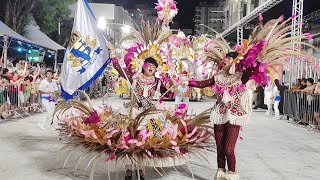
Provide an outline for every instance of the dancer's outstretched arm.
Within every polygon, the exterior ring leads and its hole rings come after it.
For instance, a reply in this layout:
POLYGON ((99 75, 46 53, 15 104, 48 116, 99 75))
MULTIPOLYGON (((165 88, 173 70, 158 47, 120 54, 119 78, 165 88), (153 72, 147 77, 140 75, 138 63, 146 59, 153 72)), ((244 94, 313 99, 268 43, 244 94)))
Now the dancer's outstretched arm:
POLYGON ((189 82, 189 86, 192 87, 203 88, 213 86, 215 83, 214 77, 211 78, 206 80, 200 81, 190 80, 189 82))
POLYGON ((133 82, 132 78, 133 74, 132 72, 126 69, 122 68, 119 62, 119 60, 116 56, 116 53, 114 47, 111 43, 108 43, 107 45, 110 51, 110 57, 112 58, 112 62, 113 66, 118 72, 120 76, 130 81, 131 84, 133 82))
POLYGON ((133 81, 132 79, 133 73, 129 71, 126 69, 122 68, 119 62, 117 57, 113 57, 115 58, 112 58, 112 62, 113 66, 118 72, 120 76, 126 79, 128 78, 128 79, 130 82, 131 84, 133 81), (126 77, 127 75, 127 78, 126 77))

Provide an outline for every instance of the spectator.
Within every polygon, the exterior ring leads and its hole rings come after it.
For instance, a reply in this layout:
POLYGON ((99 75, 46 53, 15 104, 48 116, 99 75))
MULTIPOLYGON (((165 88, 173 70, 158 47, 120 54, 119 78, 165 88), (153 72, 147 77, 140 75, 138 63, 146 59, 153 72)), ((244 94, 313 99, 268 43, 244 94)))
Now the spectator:
POLYGON ((2 77, 5 79, 9 82, 10 80, 9 76, 10 77, 9 69, 8 68, 4 68, 3 70, 2 77))
POLYGON ((318 79, 318 81, 315 87, 314 94, 320 94, 320 79, 318 79))
POLYGON ((297 79, 295 86, 290 89, 291 90, 293 91, 298 90, 300 89, 302 80, 301 79, 297 79))
POLYGON ((273 86, 271 83, 265 87, 264 92, 264 104, 267 105, 267 110, 265 114, 268 115, 272 115, 272 96, 273 86))
POLYGON ((253 102, 255 106, 254 105, 253 109, 258 109, 258 88, 256 88, 253 93, 253 102))
MULTIPOLYGON (((38 125, 41 129, 45 129, 47 125, 48 126, 52 126, 49 128, 52 129, 52 130, 56 128, 57 123, 55 123, 55 125, 50 125, 51 120, 52 119, 52 115, 54 111, 55 107, 55 98, 57 94, 58 90, 58 88, 56 82, 52 81, 53 75, 53 71, 51 70, 47 70, 46 75, 47 78, 41 82, 39 89, 41 94, 41 100, 42 104, 46 110, 47 111, 47 115, 45 119, 38 123, 38 125)), ((53 120, 52 123, 54 122, 53 120)))
POLYGON ((314 92, 315 88, 316 85, 312 84, 314 83, 314 80, 312 78, 308 78, 307 80, 306 87, 305 88, 301 90, 301 92, 312 93, 314 92))
POLYGON ((7 101, 7 92, 5 88, 6 86, 9 82, 9 81, 2 76, 0 78, 0 119, 5 119, 6 117, 6 116, 5 112, 9 111, 9 105, 7 101))
POLYGON ((278 79, 275 79, 274 82, 275 86, 274 84, 273 91, 272 90, 273 94, 272 98, 274 102, 274 103, 275 119, 279 120, 280 118, 279 104, 281 100, 280 92, 279 90, 280 84, 278 79))
POLYGON ((303 78, 301 81, 301 83, 300 90, 305 89, 307 86, 307 79, 303 78))
POLYGON ((105 72, 104 71, 103 76, 101 80, 102 90, 102 95, 105 96, 103 95, 107 94, 107 83, 108 85, 107 78, 107 73, 105 72))

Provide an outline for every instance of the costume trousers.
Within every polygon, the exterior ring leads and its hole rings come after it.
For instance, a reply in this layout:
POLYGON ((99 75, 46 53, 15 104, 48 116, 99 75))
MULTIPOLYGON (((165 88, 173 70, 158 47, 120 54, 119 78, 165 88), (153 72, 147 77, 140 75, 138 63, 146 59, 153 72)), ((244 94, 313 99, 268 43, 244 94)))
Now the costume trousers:
POLYGON ((217 150, 217 158, 218 168, 220 168, 225 169, 226 163, 227 160, 228 169, 229 171, 236 172, 236 160, 234 151, 235 147, 238 137, 240 129, 240 126, 236 125, 233 125, 228 122, 228 123, 223 124, 219 125, 215 124, 214 127, 214 131, 217 150))
POLYGON ((274 104, 275 118, 280 119, 280 115, 279 106, 280 101, 275 101, 274 104))
MULTIPOLYGON (((52 116, 55 109, 55 102, 50 101, 46 99, 41 99, 42 106, 46 109, 47 114, 46 118, 41 121, 40 124, 43 126, 50 126, 52 118, 53 118, 52 116)), ((54 122, 53 126, 57 126, 57 122, 54 122)))

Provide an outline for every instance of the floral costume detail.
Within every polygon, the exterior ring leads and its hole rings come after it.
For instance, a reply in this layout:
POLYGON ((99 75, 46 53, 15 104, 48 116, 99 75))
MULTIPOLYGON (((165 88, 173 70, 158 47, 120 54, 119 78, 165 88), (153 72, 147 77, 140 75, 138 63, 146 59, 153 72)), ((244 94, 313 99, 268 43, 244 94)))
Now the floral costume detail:
POLYGON ((133 105, 136 109, 143 110, 147 109, 153 106, 153 105, 152 101, 155 93, 159 93, 161 83, 156 79, 149 81, 142 79, 142 75, 140 74, 138 74, 133 77, 133 84, 132 82, 133 91, 136 93, 138 100, 135 98, 134 97, 134 101, 132 101, 125 105, 128 107, 131 105, 133 105))
POLYGON ((229 75, 224 71, 220 71, 215 77, 215 83, 214 87, 218 93, 218 98, 216 104, 213 106, 210 118, 214 124, 224 124, 228 122, 235 125, 244 125, 249 119, 249 112, 246 111, 241 101, 245 101, 243 96, 247 95, 245 87, 242 83, 240 79, 242 73, 238 72, 233 75, 229 75))

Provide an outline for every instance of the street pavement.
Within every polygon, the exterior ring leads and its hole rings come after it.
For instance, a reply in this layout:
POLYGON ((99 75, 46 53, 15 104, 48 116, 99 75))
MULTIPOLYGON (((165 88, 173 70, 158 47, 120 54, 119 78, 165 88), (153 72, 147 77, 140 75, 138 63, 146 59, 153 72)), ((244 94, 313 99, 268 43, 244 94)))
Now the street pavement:
MULTIPOLYGON (((283 118, 282 120, 276 120, 271 117, 266 116, 262 110, 255 110, 252 115, 252 120, 247 126, 243 127, 238 140, 236 148, 237 168, 242 180, 316 180, 320 179, 320 132, 309 131, 305 128, 295 126, 283 118)), ((63 146, 58 131, 42 130, 37 126, 37 122, 46 117, 45 114, 36 114, 31 117, 20 119, 9 120, 4 123, 0 123, 0 180, 78 180, 89 179, 90 170, 85 172, 86 165, 82 165, 75 175, 73 172, 76 158, 79 152, 75 152, 75 154, 70 156, 70 160, 64 169, 63 164, 67 154, 62 154, 61 159, 57 159, 58 150, 63 146)), ((180 180, 191 180, 194 173, 194 179, 201 180, 213 180, 216 169, 216 156, 215 152, 205 152, 205 158, 201 158, 194 156, 190 156, 189 161, 190 169, 188 165, 177 167, 177 171, 172 168, 164 168, 165 173, 161 177, 154 169, 147 169, 147 179, 153 180, 157 179, 180 180)), ((191 102, 190 107, 196 114, 213 106, 215 99, 207 98, 199 102, 191 102)), ((108 165, 100 163, 97 168, 95 180, 107 180, 108 176, 107 169, 108 165)), ((127 99, 121 99, 116 96, 112 96, 105 101, 114 108, 120 108, 127 99)), ((111 176, 112 180, 116 179, 116 171, 113 164, 110 162, 111 176)), ((124 170, 117 167, 119 179, 124 179, 124 170)), ((102 104, 102 99, 97 99, 93 101, 94 106, 98 106, 102 104)), ((164 105, 170 107, 174 106, 172 101, 163 101, 164 105)))

